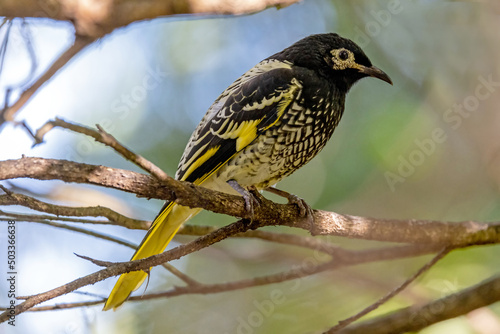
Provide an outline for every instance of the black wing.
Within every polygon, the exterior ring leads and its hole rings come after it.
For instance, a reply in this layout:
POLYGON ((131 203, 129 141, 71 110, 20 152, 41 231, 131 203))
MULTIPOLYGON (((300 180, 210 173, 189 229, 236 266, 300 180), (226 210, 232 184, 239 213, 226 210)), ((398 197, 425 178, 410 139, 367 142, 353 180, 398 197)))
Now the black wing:
POLYGON ((204 119, 192 137, 185 151, 177 172, 178 179, 200 184, 222 166, 237 153, 254 141, 258 136, 277 122, 300 94, 302 87, 299 81, 294 77, 291 68, 280 67, 263 72, 235 87, 233 85, 228 88, 233 90, 229 94, 226 90, 214 104, 218 107, 218 111, 212 111, 213 116, 209 120, 204 119))

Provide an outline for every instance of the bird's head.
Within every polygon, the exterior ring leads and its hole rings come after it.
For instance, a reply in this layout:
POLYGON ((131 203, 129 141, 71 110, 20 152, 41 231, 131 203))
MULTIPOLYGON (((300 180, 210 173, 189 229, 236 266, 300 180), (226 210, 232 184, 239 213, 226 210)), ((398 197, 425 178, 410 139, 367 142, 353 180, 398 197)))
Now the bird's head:
POLYGON ((373 66, 371 62, 359 46, 349 39, 343 38, 334 33, 327 33, 308 36, 279 53, 275 55, 278 59, 288 61, 295 65, 311 69, 337 84, 343 86, 348 90, 355 82, 364 77, 372 77, 377 78, 391 84, 392 82, 388 75, 377 67, 373 66))

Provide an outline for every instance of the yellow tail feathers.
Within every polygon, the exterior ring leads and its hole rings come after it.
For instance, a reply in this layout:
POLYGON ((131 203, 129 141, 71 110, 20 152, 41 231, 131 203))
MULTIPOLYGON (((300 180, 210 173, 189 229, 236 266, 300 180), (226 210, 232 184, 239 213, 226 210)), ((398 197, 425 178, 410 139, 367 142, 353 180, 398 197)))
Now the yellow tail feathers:
MULTIPOLYGON (((136 260, 148 257, 163 252, 178 230, 183 223, 201 211, 201 209, 192 209, 188 207, 177 205, 172 202, 156 217, 150 229, 141 243, 131 260, 136 260)), ((147 273, 143 271, 135 271, 128 273, 122 274, 119 278, 105 304, 103 310, 115 309, 121 305, 129 296, 134 291, 138 289, 147 277, 147 273)))

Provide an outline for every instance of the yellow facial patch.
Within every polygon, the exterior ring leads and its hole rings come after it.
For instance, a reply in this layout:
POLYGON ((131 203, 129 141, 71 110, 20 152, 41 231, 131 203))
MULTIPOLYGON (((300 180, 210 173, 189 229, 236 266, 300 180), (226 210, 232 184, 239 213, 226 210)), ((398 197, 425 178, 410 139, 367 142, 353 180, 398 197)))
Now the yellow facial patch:
POLYGON ((344 48, 340 48, 342 49, 337 49, 333 50, 330 52, 332 56, 331 59, 333 66, 332 68, 335 70, 343 70, 349 68, 358 69, 359 65, 355 62, 354 58, 354 54, 351 51, 344 48), (345 58, 346 53, 347 54, 347 58, 345 58))

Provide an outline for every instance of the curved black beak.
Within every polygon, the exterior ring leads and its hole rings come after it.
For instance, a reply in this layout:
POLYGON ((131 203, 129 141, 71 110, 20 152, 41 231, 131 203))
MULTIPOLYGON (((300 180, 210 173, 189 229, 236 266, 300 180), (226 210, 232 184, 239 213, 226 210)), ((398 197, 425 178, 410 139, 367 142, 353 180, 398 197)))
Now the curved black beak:
POLYGON ((393 85, 392 81, 388 75, 380 69, 374 66, 368 67, 364 66, 360 66, 359 71, 360 72, 368 76, 374 77, 384 81, 392 85, 393 85))

